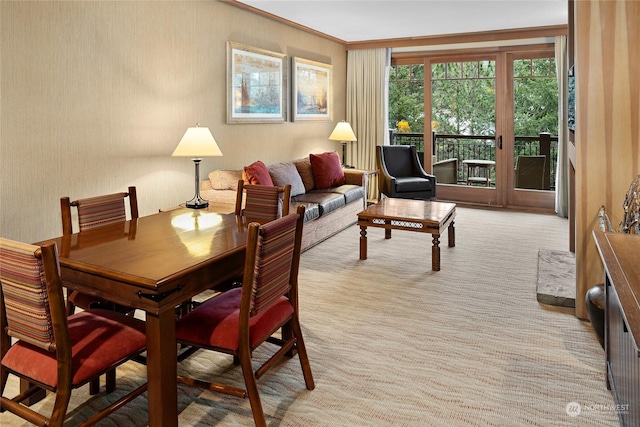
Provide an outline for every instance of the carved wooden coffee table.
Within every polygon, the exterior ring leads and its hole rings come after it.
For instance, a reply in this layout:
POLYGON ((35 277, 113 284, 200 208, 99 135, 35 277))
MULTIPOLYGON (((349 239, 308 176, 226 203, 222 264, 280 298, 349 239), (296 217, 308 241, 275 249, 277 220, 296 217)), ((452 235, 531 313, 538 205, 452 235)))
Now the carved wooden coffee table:
POLYGON ((391 239, 391 230, 404 230, 431 234, 433 238, 432 257, 432 270, 440 271, 440 254, 439 239, 444 230, 448 228, 448 247, 455 247, 455 233, 454 222, 456 205, 452 203, 391 198, 383 198, 380 202, 372 205, 358 214, 358 224, 360 228, 360 260, 367 260, 367 227, 385 228, 385 239, 391 239))

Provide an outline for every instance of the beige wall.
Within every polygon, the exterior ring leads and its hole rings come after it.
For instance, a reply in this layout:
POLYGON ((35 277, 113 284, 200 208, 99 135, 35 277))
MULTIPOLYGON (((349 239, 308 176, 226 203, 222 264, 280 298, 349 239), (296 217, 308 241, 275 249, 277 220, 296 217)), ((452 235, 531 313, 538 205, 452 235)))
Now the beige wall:
POLYGON ((616 229, 622 218, 622 203, 631 183, 640 172, 640 59, 639 51, 640 41, 640 1, 575 1, 575 41, 576 95, 576 251, 577 275, 576 316, 587 319, 584 297, 586 290, 595 284, 603 282, 603 268, 592 235, 592 230, 598 229, 597 214, 601 205, 605 206, 616 229))
POLYGON ((258 159, 268 164, 304 156, 311 152, 340 149, 339 144, 327 140, 335 122, 345 118, 346 52, 344 46, 272 21, 217 1, 75 2, 3 2, 0 6, 2 24, 0 116, 1 151, 0 235, 29 242, 46 239, 61 234, 59 198, 68 194, 72 199, 125 190, 130 185, 137 185, 140 214, 147 215, 193 197, 193 162, 186 158, 170 158, 171 154, 186 129, 197 122, 209 126, 225 157, 204 159, 201 168, 201 179, 215 168, 239 168, 258 159), (226 124, 226 41, 233 41, 277 52, 332 64, 334 92, 334 122, 289 122, 282 124, 226 124))

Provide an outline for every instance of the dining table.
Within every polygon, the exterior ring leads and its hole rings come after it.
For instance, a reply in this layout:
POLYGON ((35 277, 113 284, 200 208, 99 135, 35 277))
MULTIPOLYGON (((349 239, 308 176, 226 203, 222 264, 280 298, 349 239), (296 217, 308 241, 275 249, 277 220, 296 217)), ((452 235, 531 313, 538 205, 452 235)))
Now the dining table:
POLYGON ((198 294, 227 282, 243 270, 247 236, 247 230, 233 213, 218 213, 215 206, 202 209, 190 209, 182 207, 53 239, 58 246, 61 277, 64 283, 73 289, 143 311, 145 316, 147 347, 146 352, 149 426, 178 426, 177 383, 177 349, 175 327, 178 308, 198 294))

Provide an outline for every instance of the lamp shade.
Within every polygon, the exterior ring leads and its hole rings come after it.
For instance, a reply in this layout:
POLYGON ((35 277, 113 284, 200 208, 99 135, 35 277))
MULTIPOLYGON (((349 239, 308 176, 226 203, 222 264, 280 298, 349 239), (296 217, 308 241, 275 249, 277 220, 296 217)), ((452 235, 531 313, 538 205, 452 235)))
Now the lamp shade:
POLYGON ((197 126, 188 128, 172 154, 173 157, 189 157, 196 158, 221 156, 223 155, 214 138, 209 129, 210 128, 197 126))
POLYGON ((329 137, 330 140, 337 141, 358 141, 349 123, 345 121, 342 121, 338 123, 329 137))

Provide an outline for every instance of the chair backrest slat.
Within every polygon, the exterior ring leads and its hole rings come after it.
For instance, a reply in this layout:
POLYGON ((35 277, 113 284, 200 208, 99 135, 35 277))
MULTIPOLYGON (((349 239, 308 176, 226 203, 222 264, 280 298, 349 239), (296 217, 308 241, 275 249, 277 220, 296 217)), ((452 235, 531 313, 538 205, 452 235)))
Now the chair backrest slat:
POLYGON ((72 234, 71 206, 77 207, 78 217, 79 231, 83 231, 105 225, 126 221, 125 198, 129 197, 129 202, 131 219, 138 218, 138 207, 137 202, 136 187, 130 186, 127 193, 123 192, 76 200, 71 203, 68 197, 61 198, 61 208, 62 216, 63 234, 72 234))
POLYGON ((121 222, 126 220, 126 213, 124 201, 124 193, 110 195, 80 200, 77 203, 80 231, 84 231, 92 228, 117 222, 121 222))
POLYGON ((254 221, 262 223, 278 218, 279 204, 279 194, 278 187, 257 185, 248 185, 244 187, 246 192, 246 202, 244 211, 244 215, 247 221, 254 221))
POLYGON ((241 179, 238 184, 238 194, 236 202, 236 214, 244 217, 244 223, 257 222, 262 224, 288 214, 290 201, 290 183, 283 187, 251 184, 244 184, 241 179), (244 197, 244 209, 241 205, 244 197))
POLYGON ((292 214, 267 223, 260 227, 258 239, 255 263, 255 272, 253 280, 253 296, 250 308, 252 315, 258 314, 267 308, 282 296, 287 294, 291 287, 291 278, 296 240, 296 231, 300 214, 292 214))
POLYGON ((48 298, 46 281, 40 247, 2 238, 0 242, 0 279, 7 320, 7 334, 39 347, 51 351, 55 348, 54 329, 48 298))

